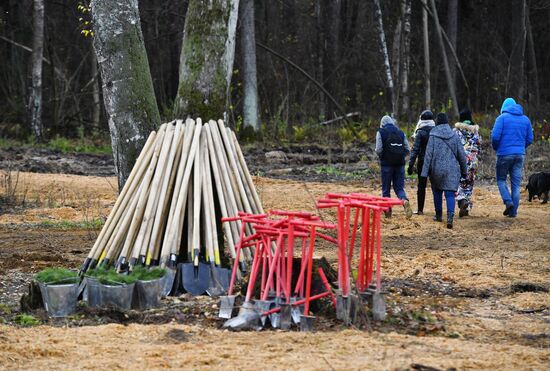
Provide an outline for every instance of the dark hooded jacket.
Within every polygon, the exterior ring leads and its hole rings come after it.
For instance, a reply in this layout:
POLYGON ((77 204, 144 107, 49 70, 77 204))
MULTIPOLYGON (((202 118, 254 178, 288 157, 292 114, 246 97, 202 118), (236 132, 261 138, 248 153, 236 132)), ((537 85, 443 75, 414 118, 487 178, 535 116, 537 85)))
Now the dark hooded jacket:
POLYGON ((533 142, 533 131, 530 120, 523 113, 522 105, 511 103, 503 106, 501 112, 503 113, 497 118, 491 134, 492 146, 498 156, 509 155, 525 155, 525 148, 533 142))
POLYGON ((466 158, 463 147, 458 137, 453 131, 448 124, 441 124, 432 129, 430 133, 425 155, 421 176, 425 177, 429 176, 433 187, 440 190, 457 191, 461 175, 467 173, 467 165, 466 158))
POLYGON ((413 167, 417 160, 417 172, 419 175, 422 171, 427 143, 428 143, 430 131, 434 128, 434 120, 420 120, 418 126, 418 128, 415 134, 413 148, 411 151, 409 163, 409 167, 413 167))

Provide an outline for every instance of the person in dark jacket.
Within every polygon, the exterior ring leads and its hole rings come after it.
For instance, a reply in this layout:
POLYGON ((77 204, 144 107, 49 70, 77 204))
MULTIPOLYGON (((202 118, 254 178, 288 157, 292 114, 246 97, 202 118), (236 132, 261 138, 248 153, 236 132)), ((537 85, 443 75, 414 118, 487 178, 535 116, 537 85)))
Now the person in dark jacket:
POLYGON ((415 132, 413 136, 414 142, 409 161, 407 172, 409 175, 413 175, 415 162, 416 162, 416 171, 418 175, 417 201, 418 203, 417 214, 422 216, 424 207, 427 182, 427 178, 420 176, 424 161, 425 153, 430 131, 435 125, 433 114, 430 110, 426 110, 421 113, 420 118, 417 124, 415 132))
POLYGON ((436 118, 436 126, 431 130, 426 150, 423 167, 421 175, 424 177, 430 177, 430 181, 434 198, 435 214, 434 221, 442 221, 442 198, 444 192, 447 206, 447 228, 452 228, 455 208, 455 193, 458 187, 461 176, 466 174, 467 170, 466 158, 463 147, 458 137, 453 131, 448 123, 448 116, 444 113, 439 113, 436 118))
POLYGON ((525 150, 533 141, 533 131, 530 120, 523 113, 523 109, 521 105, 517 104, 513 98, 506 98, 503 103, 501 109, 501 115, 497 117, 491 133, 492 148, 496 151, 497 158, 496 167, 496 175, 499 191, 505 207, 503 214, 509 217, 515 217, 519 206, 520 194, 520 184, 525 156, 525 150), (508 174, 510 176, 511 192, 508 190, 507 183, 508 174))
MULTIPOLYGON (((375 150, 380 159, 382 187, 382 197, 390 197, 392 183, 394 191, 399 199, 404 200, 404 206, 407 219, 412 216, 412 211, 404 188, 405 182, 405 171, 404 166, 406 162, 405 160, 410 151, 409 144, 405 135, 397 126, 394 120, 389 116, 384 116, 381 120, 380 128, 377 132, 376 137, 376 146, 375 150)), ((387 218, 391 216, 391 210, 386 213, 387 218)))

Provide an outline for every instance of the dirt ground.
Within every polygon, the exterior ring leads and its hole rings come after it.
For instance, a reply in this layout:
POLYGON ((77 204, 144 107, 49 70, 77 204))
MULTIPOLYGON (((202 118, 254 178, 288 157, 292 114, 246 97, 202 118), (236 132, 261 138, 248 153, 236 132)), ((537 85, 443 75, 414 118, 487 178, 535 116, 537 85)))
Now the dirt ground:
MULTIPOLYGON (((369 330, 346 329, 342 326, 319 326, 323 330, 310 334, 274 331, 232 333, 220 330, 221 322, 215 319, 216 301, 205 299, 200 312, 190 316, 178 305, 156 323, 143 316, 106 324, 90 323, 78 318, 51 321, 41 317, 42 325, 26 328, 14 325, 11 318, 18 310, 18 299, 34 273, 46 266, 62 265, 76 268, 82 263, 98 232, 94 227, 81 227, 78 223, 105 217, 115 198, 116 179, 73 175, 20 173, 19 195, 27 198, 29 206, 10 209, 0 214, 0 320, 8 321, 0 327, 0 369, 123 368, 155 369, 168 367, 252 369, 263 368, 345 369, 549 369, 550 358, 550 206, 527 202, 524 194, 517 219, 505 218, 496 186, 486 183, 475 188, 474 205, 471 217, 456 220, 453 231, 432 221, 432 203, 428 201, 426 215, 406 220, 401 210, 395 210, 392 219, 383 219, 383 286, 387 290, 388 318, 381 324, 369 323, 369 330)), ((333 183, 311 183, 256 177, 255 181, 266 209, 301 209, 315 211, 314 201, 327 192, 377 192, 377 182, 333 183)), ((333 248, 322 244, 315 252, 334 264, 337 258, 333 248)), ((412 180, 407 185, 407 191, 414 207, 416 203, 416 189, 412 180)), ((324 221, 334 221, 334 215, 324 210, 319 212, 324 221)))

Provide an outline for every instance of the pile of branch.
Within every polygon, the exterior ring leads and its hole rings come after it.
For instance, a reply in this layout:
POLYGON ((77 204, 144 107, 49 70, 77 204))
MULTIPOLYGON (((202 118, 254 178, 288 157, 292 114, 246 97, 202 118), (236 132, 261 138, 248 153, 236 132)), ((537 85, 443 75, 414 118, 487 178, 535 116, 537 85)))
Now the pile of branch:
MULTIPOLYGON (((98 238, 81 268, 82 273, 99 266, 114 266, 119 271, 131 270, 137 264, 175 269, 178 263, 189 262, 198 267, 199 261, 208 263, 212 268, 221 267, 221 257, 223 241, 218 238, 223 232, 231 258, 235 258, 235 245, 239 240, 241 223, 221 223, 221 218, 237 215, 240 211, 250 213, 263 213, 263 209, 234 132, 224 126, 223 121, 203 123, 200 118, 196 120, 179 120, 162 125, 157 132, 151 133, 98 238)), ((240 260, 251 260, 250 250, 244 249, 240 260)), ((249 229, 245 232, 249 235, 253 231, 249 229)))

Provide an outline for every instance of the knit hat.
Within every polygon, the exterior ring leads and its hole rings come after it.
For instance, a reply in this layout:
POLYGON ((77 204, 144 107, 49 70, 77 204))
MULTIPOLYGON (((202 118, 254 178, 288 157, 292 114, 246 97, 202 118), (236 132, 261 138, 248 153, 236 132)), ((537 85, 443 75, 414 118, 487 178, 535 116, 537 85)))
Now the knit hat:
POLYGON ((470 110, 468 108, 464 108, 464 109, 460 111, 459 116, 459 121, 468 124, 473 125, 474 123, 472 118, 472 114, 470 110))
POLYGON ((394 119, 387 115, 383 116, 380 122, 380 127, 382 128, 388 125, 395 125, 395 123, 394 119))
POLYGON ((506 98, 503 103, 501 107, 500 113, 502 114, 505 109, 510 106, 517 103, 516 102, 513 98, 506 98))
POLYGON ((420 116, 420 120, 433 120, 433 114, 430 110, 426 110, 422 112, 420 116))
POLYGON ((442 112, 441 112, 437 114, 436 119, 436 125, 447 124, 448 124, 448 117, 446 113, 442 112))

